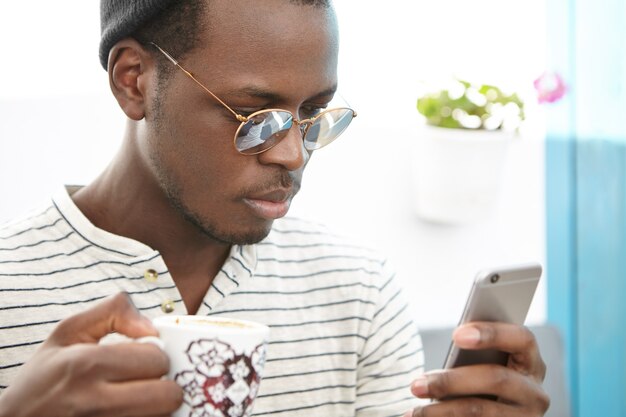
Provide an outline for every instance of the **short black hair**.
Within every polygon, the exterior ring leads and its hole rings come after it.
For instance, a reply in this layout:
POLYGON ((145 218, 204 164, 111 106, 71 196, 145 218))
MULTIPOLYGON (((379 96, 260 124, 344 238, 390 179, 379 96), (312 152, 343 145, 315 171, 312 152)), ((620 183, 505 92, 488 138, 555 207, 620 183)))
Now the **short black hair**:
MULTIPOLYGON (((135 32, 131 36, 147 48, 155 48, 149 43, 154 42, 176 58, 180 59, 198 46, 202 34, 206 27, 203 17, 207 7, 207 0, 179 0, 174 2, 158 13, 154 18, 147 22, 135 32)), ((165 80, 173 67, 160 53, 156 53, 159 69, 160 79, 165 80)))
MULTIPOLYGON (((175 0, 155 15, 130 36, 135 39, 147 48, 152 48, 157 60, 158 69, 160 82, 166 82, 172 71, 173 67, 169 61, 151 45, 152 41, 172 55, 175 59, 179 60, 199 46, 202 34, 207 30, 209 23, 204 19, 211 0, 175 0)), ((330 7, 332 0, 287 0, 293 4, 317 7, 330 7)))

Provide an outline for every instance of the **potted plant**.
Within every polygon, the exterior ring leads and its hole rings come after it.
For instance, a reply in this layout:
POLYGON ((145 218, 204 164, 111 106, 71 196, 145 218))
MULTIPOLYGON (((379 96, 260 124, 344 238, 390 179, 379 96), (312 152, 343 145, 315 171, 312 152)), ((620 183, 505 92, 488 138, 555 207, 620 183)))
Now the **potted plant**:
POLYGON ((415 163, 413 168, 415 189, 414 195, 415 209, 422 219, 438 223, 459 224, 478 220, 488 215, 494 207, 498 199, 508 151, 511 141, 518 135, 521 124, 525 118, 524 103, 516 93, 506 94, 498 86, 483 84, 478 85, 462 80, 453 80, 449 85, 421 96, 417 102, 417 109, 424 121, 416 146, 415 163))
POLYGON ((493 131, 516 131, 524 119, 524 104, 517 93, 504 93, 498 86, 484 84, 476 85, 463 80, 454 80, 450 86, 420 97, 417 102, 417 109, 425 118, 428 125, 442 128, 493 131))
MULTIPOLYGON (((422 95, 417 101, 417 109, 423 120, 420 136, 416 142, 413 172, 415 189, 414 200, 417 213, 423 219, 440 223, 459 224, 481 219, 491 212, 498 199, 510 144, 519 136, 525 117, 525 103, 517 93, 507 93, 495 85, 473 83, 456 79, 446 86, 422 95)), ((556 101, 564 94, 565 86, 560 77, 548 73, 535 81, 539 101, 556 101)))

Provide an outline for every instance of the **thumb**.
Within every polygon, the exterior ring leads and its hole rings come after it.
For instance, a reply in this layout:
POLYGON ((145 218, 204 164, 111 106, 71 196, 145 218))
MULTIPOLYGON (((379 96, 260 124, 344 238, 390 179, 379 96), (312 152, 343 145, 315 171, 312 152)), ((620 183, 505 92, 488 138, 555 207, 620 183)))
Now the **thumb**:
POLYGON ((156 336, 158 333, 149 319, 141 315, 132 302, 128 294, 122 292, 107 298, 85 311, 62 320, 49 337, 46 342, 64 346, 79 343, 97 343, 101 338, 110 333, 117 332, 132 338, 147 336, 156 336))

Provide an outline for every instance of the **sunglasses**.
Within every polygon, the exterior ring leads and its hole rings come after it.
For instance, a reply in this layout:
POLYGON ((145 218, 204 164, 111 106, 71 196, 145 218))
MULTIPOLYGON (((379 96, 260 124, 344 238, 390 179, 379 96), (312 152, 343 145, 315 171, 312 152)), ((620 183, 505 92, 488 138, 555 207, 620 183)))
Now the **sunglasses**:
POLYGON ((190 72, 184 68, 167 52, 155 43, 149 42, 155 47, 169 60, 216 100, 233 114, 236 119, 241 122, 234 136, 234 146, 239 153, 246 155, 255 155, 266 151, 277 145, 288 133, 294 124, 298 126, 302 135, 304 146, 307 151, 314 151, 327 145, 339 137, 357 115, 355 111, 348 107, 340 107, 324 109, 314 116, 306 119, 299 120, 289 111, 281 109, 264 109, 245 116, 237 113, 206 87, 190 72))

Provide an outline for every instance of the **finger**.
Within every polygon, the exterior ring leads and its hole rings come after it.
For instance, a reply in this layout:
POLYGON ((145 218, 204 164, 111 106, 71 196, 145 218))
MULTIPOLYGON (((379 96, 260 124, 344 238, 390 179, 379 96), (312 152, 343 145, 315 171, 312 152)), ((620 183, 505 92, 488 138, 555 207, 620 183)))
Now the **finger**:
POLYGON ((105 346, 105 356, 108 358, 109 372, 105 377, 111 381, 119 381, 141 379, 159 378, 168 373, 170 364, 169 359, 165 352, 157 346, 151 344, 129 343, 105 346))
POLYGON ((103 395, 108 403, 106 406, 107 410, 113 415, 123 415, 129 417, 139 417, 161 415, 170 415, 179 408, 183 401, 183 391, 176 383, 170 380, 160 380, 133 381, 109 384, 105 390, 103 395))
POLYGON ((445 399, 481 395, 490 395, 496 397, 501 401, 510 404, 521 405, 535 409, 541 409, 549 399, 539 384, 530 378, 528 378, 509 368, 491 364, 489 365, 478 365, 455 368, 450 370, 429 372, 417 379, 411 386, 412 393, 418 397, 425 398, 445 399))
POLYGON ((169 360, 166 354, 158 347, 151 344, 129 343, 122 343, 110 345, 84 344, 75 344, 67 348, 61 353, 66 357, 60 359, 72 364, 66 369, 66 373, 71 373, 74 379, 117 381, 122 381, 159 378, 168 373, 169 367, 169 360))
POLYGON ((85 311, 61 321, 46 342, 53 343, 63 346, 79 343, 95 343, 109 333, 118 332, 130 337, 153 336, 159 334, 150 321, 139 313, 126 293, 118 293, 117 295, 109 297, 85 311))
POLYGON ((478 417, 499 417, 503 416, 512 417, 528 417, 527 411, 517 407, 498 402, 474 398, 460 398, 454 400, 442 402, 434 403, 418 407, 405 413, 403 417, 448 417, 452 416, 457 417, 467 416, 478 417))
POLYGON ((462 349, 496 349, 510 353, 510 357, 508 366, 522 374, 529 375, 541 382, 545 378, 546 366, 540 355, 537 343, 533 333, 527 327, 506 323, 484 322, 474 322, 458 327, 453 334, 454 343, 462 349))

